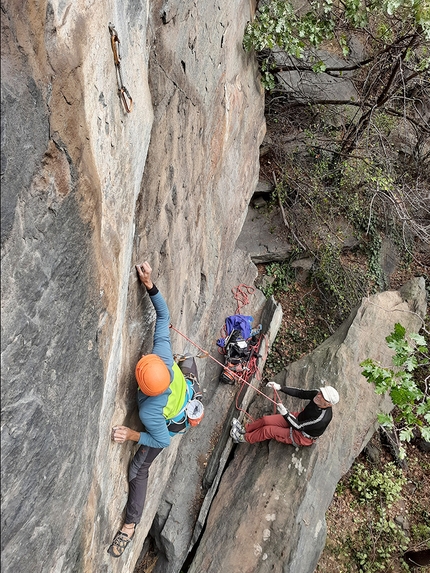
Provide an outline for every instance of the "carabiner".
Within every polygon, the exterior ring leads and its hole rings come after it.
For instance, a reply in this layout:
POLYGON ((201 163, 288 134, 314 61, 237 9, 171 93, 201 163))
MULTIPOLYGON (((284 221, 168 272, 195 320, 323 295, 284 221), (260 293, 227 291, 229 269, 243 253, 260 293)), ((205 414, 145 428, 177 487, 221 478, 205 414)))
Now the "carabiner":
POLYGON ((128 114, 132 111, 132 107, 133 101, 126 87, 122 86, 119 90, 119 94, 125 109, 128 114))

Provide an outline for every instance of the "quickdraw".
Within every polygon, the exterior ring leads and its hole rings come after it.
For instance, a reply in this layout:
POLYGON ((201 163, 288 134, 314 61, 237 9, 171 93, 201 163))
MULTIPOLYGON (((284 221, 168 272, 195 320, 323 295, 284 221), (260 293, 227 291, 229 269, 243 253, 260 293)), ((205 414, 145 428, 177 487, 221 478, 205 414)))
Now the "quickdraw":
POLYGON ((111 35, 111 44, 113 52, 117 78, 118 88, 118 93, 124 107, 127 113, 131 113, 133 101, 129 92, 125 86, 123 82, 120 64, 121 57, 120 52, 120 41, 117 33, 113 24, 109 23, 108 27, 111 35))

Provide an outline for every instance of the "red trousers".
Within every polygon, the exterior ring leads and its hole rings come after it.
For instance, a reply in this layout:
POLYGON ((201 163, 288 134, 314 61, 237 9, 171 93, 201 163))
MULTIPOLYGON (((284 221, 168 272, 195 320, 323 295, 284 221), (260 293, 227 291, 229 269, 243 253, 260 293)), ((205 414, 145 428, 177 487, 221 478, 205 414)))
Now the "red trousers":
MULTIPOLYGON (((276 414, 272 415, 264 416, 252 423, 245 425, 246 433, 244 437, 247 442, 252 444, 266 440, 273 439, 279 442, 296 446, 309 446, 313 444, 314 440, 306 437, 299 431, 290 426, 290 425, 281 414, 276 414)), ((294 416, 298 413, 292 413, 294 416)))

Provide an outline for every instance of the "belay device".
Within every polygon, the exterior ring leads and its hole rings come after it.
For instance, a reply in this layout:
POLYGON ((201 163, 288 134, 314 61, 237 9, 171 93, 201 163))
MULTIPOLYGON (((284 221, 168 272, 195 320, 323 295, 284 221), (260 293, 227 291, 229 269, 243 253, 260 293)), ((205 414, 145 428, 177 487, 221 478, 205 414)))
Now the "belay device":
POLYGON ((261 324, 257 329, 251 330, 252 316, 234 315, 227 318, 225 322, 225 329, 227 336, 216 341, 220 351, 224 356, 224 368, 220 375, 220 381, 226 384, 234 385, 237 378, 241 378, 247 382, 257 370, 257 359, 259 355, 261 324))

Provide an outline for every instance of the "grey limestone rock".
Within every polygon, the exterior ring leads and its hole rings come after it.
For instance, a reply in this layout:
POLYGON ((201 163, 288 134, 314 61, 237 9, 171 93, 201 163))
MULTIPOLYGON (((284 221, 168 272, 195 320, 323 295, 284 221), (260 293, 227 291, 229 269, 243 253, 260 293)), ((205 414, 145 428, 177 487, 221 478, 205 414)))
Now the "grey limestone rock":
MULTIPOLYGON (((252 283, 256 271, 247 255, 234 249, 258 176, 259 148, 264 135, 263 95, 258 81, 256 61, 241 48, 244 27, 251 16, 249 3, 142 2, 68 2, 2 3, 2 562, 5 570, 37 573, 42 571, 99 573, 133 570, 168 481, 182 439, 178 437, 153 464, 145 514, 131 546, 121 560, 114 560, 105 552, 121 522, 127 495, 127 468, 135 447, 111 443, 111 426, 120 423, 141 429, 136 413, 134 368, 139 355, 150 350, 154 317, 152 306, 137 280, 134 264, 149 259, 157 282, 169 305, 173 325, 206 347, 216 338, 225 313, 235 312, 230 288, 246 280, 252 283), (134 101, 131 114, 121 105, 108 23, 113 23, 120 39, 122 79, 134 101)), ((217 392, 202 366, 201 375, 209 404, 217 392)), ((171 333, 174 351, 191 350, 181 336, 171 333)), ((255 293, 255 310, 261 307, 262 293, 255 293)))
MULTIPOLYGON (((156 283, 168 302, 173 326, 212 353, 224 318, 237 308, 230 289, 245 281, 252 285, 257 273, 248 252, 236 246, 258 178, 260 146, 265 133, 264 104, 255 58, 242 49, 243 29, 252 16, 250 3, 171 1, 66 2, 2 3, 2 564, 5 570, 22 573, 114 573, 133 570, 153 521, 173 570, 186 555, 195 533, 202 530, 209 507, 203 508, 203 488, 215 495, 215 483, 222 478, 215 466, 219 460, 204 458, 221 439, 228 444, 228 421, 233 413, 234 391, 217 387, 219 367, 202 361, 199 368, 208 414, 201 431, 175 438, 152 465, 145 514, 124 557, 115 561, 105 552, 122 521, 127 495, 127 470, 135 446, 111 443, 111 427, 119 423, 142 429, 136 413, 134 367, 141 354, 150 351, 154 318, 153 307, 138 282, 133 264, 149 259, 156 283), (133 99, 133 110, 128 114, 120 102, 108 24, 113 21, 121 42, 121 68, 124 82, 133 99), (175 507, 179 492, 189 485, 181 468, 191 458, 195 476, 181 508, 175 507), (184 515, 191 504, 195 513, 184 515)), ((290 491, 298 512, 294 518, 305 530, 293 529, 290 549, 278 544, 274 550, 287 563, 294 562, 296 552, 307 540, 305 522, 310 523, 317 540, 312 560, 324 536, 323 506, 316 503, 321 493, 312 477, 327 471, 326 504, 342 471, 346 469, 374 426, 376 403, 341 443, 328 437, 323 455, 320 449, 289 456, 293 470, 309 481, 308 495, 316 504, 312 514, 284 472, 285 450, 264 446, 254 449, 249 458, 238 452, 221 483, 194 567, 198 567, 205 545, 209 547, 226 485, 239 480, 250 459, 256 461, 248 477, 249 499, 264 489, 258 478, 266 461, 274 467, 274 493, 283 497, 290 491)), ((311 362, 320 354, 327 359, 317 371, 338 379, 341 390, 354 404, 373 395, 348 367, 364 354, 363 344, 373 336, 371 350, 382 356, 384 326, 375 334, 371 329, 385 320, 363 306, 337 339, 312 354, 307 371, 316 371, 311 362)), ((272 562, 265 545, 279 523, 270 488, 257 512, 265 523, 251 550, 258 563, 272 562)), ((172 331, 173 350, 179 353, 196 351, 180 334, 172 331)), ((259 317, 265 298, 257 290, 246 312, 259 317)), ((231 505, 231 520, 242 521, 243 510, 237 498, 231 505)), ((303 385, 311 382, 300 365, 292 374, 303 385)), ((217 542, 232 534, 232 522, 225 520, 217 542)), ((379 304, 405 305, 397 292, 379 304)), ((420 313, 420 287, 410 301, 420 313)), ((239 535, 235 545, 249 559, 239 535)), ((225 543, 224 559, 231 558, 230 545, 225 543)), ((337 417, 347 415, 345 399, 337 417)))

